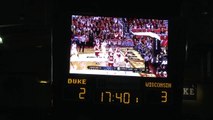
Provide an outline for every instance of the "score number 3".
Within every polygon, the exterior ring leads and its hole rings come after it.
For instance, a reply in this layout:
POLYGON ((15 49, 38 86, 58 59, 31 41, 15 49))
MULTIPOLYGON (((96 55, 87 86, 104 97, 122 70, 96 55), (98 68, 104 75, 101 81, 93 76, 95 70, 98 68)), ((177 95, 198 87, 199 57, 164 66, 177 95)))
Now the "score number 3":
POLYGON ((161 91, 161 99, 162 97, 161 102, 163 103, 167 102, 167 92, 165 91, 161 91))
POLYGON ((81 88, 80 86, 79 99, 83 100, 84 98, 85 100, 86 88, 82 87, 81 88))

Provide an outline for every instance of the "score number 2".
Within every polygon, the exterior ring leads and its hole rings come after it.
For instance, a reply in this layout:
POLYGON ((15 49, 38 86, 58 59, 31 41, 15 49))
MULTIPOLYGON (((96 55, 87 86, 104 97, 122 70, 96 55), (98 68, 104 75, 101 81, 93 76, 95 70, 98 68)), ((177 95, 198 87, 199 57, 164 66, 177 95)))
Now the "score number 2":
POLYGON ((81 87, 80 86, 79 99, 84 100, 85 99, 86 89, 87 88, 81 87))

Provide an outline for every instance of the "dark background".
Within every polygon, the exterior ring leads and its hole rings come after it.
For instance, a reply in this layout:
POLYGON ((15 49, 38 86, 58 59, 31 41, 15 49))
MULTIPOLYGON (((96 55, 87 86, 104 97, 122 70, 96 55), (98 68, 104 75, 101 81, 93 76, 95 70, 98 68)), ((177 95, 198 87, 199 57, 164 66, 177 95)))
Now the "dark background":
POLYGON ((52 97, 52 84, 53 80, 51 67, 52 55, 52 43, 54 39, 53 31, 55 27, 58 17, 61 14, 67 11, 94 12, 108 14, 112 12, 122 15, 129 15, 133 16, 139 14, 147 16, 177 17, 182 19, 184 21, 182 27, 183 34, 181 38, 186 40, 186 52, 184 72, 184 83, 193 83, 197 84, 197 99, 193 100, 183 100, 183 107, 182 111, 183 119, 212 119, 213 117, 211 108, 213 107, 211 91, 213 90, 213 70, 212 58, 213 40, 213 4, 209 1, 205 0, 183 1, 185 0, 167 1, 138 1, 134 0, 128 1, 120 1, 110 0, 106 1, 92 0, 73 0, 69 1, 45 0, 20 0, 16 1, 12 0, 1 1, 0 14, 0 35, 3 39, 4 44, 0 44, 0 119, 15 119, 19 118, 36 119, 51 119, 51 111, 53 106, 52 97), (46 81, 46 84, 40 84, 41 80, 46 81))

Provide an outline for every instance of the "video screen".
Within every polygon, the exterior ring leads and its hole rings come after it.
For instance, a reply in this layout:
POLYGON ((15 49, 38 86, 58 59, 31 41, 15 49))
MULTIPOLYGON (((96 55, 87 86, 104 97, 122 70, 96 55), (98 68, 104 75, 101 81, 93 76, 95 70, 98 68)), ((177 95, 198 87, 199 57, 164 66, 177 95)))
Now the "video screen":
POLYGON ((69 40, 71 40, 70 49, 70 59, 69 74, 103 75, 118 76, 150 77, 160 78, 167 78, 168 74, 168 30, 169 20, 165 19, 153 19, 121 17, 98 16, 78 15, 70 15, 70 28, 71 36, 69 40))

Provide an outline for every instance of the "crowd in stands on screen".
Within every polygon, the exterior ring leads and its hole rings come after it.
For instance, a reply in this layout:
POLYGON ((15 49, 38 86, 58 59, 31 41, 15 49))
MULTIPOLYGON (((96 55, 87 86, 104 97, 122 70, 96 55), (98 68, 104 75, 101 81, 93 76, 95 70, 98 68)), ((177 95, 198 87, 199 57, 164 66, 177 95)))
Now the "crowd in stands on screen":
MULTIPOLYGON (((83 16, 77 15, 72 17, 72 29, 71 29, 74 35, 74 36, 78 36, 79 34, 83 33, 87 36, 92 33, 94 38, 108 39, 112 39, 123 40, 124 38, 124 34, 130 32, 128 31, 130 30, 133 31, 149 32, 153 32, 160 35, 161 36, 167 36, 160 39, 168 39, 168 21, 164 20, 152 19, 138 19, 134 18, 130 19, 131 18, 126 19, 110 17, 101 17, 87 16, 83 16), (129 30, 127 30, 125 29, 129 29, 129 30)), ((87 40, 90 41, 91 39, 87 40)))

